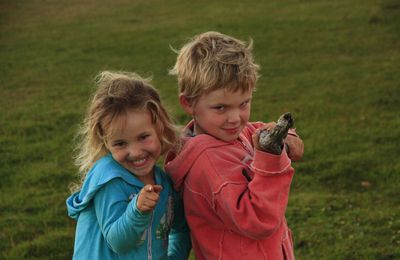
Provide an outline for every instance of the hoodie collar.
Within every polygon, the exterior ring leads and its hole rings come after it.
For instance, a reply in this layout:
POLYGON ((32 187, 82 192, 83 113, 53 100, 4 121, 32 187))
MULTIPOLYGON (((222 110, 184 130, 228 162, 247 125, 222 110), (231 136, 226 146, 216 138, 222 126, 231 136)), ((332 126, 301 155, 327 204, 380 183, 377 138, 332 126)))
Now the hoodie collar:
POLYGON ((209 148, 230 145, 230 143, 218 139, 212 136, 205 134, 200 134, 192 137, 194 122, 192 119, 187 125, 183 131, 182 144, 178 151, 170 151, 167 155, 165 161, 165 170, 168 172, 174 183, 175 190, 180 190, 186 176, 192 166, 204 151, 209 148))

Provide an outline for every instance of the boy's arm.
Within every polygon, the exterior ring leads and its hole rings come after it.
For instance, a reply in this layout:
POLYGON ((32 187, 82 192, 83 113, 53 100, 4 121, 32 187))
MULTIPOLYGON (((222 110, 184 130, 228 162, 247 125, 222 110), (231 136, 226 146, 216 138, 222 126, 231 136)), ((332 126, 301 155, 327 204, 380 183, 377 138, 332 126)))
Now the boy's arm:
POLYGON ((125 192, 123 190, 123 185, 127 185, 121 178, 115 178, 102 187, 96 194, 94 198, 94 205, 98 222, 104 237, 112 250, 118 254, 124 253, 133 249, 140 242, 143 233, 147 229, 150 222, 151 213, 143 213, 136 208, 137 194, 129 203, 125 192))
MULTIPOLYGON (((275 155, 256 150, 254 160, 251 168, 254 173, 253 179, 248 183, 243 176, 242 181, 237 180, 222 185, 219 190, 213 192, 214 208, 215 212, 228 229, 247 237, 254 239, 263 239, 273 234, 280 226, 284 221, 286 208, 289 196, 290 186, 294 171, 290 164, 290 160, 284 150, 281 155, 275 155)), ((231 171, 230 175, 238 176, 238 168, 233 168, 221 167, 215 171, 226 172, 231 171)))
POLYGON ((174 192, 173 194, 174 204, 174 217, 172 227, 169 236, 168 255, 168 259, 187 260, 191 249, 190 232, 184 215, 184 211, 183 206, 182 199, 180 198, 178 193, 174 192))

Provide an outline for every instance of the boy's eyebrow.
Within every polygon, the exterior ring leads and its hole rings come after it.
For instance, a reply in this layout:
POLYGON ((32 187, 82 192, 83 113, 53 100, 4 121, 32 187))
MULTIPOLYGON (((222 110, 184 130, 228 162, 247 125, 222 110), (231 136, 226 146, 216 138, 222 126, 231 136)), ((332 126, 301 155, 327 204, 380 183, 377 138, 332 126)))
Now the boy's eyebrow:
POLYGON ((241 101, 240 103, 248 102, 252 100, 252 97, 249 98, 241 101))
MULTIPOLYGON (((220 106, 221 105, 225 106, 229 106, 231 105, 222 102, 219 102, 211 104, 211 106, 220 106)), ((252 100, 252 98, 253 97, 249 98, 241 102, 241 103, 248 102, 252 100)))

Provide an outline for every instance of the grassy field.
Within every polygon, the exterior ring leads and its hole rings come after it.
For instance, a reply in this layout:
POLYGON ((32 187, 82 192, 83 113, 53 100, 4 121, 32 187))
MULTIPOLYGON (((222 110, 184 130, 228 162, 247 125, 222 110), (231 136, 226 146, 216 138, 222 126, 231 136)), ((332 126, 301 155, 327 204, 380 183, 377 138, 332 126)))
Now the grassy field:
POLYGON ((0 7, 0 259, 68 259, 72 256, 75 225, 66 215, 65 199, 69 195, 68 184, 76 178, 76 169, 72 163, 73 137, 84 112, 91 88, 91 79, 101 70, 120 70, 135 71, 145 76, 153 75, 153 82, 160 90, 165 102, 181 124, 188 119, 177 105, 176 79, 167 75, 176 58, 169 46, 177 48, 191 36, 204 31, 215 30, 246 40, 253 38, 255 59, 262 67, 262 74, 254 100, 252 120, 274 121, 282 112, 290 111, 295 115, 297 128, 305 143, 306 150, 302 161, 294 164, 296 171, 286 216, 295 236, 295 252, 298 259, 400 259, 400 148, 400 3, 396 0, 357 0, 207 1, 116 0, 86 1, 2 0, 0 7))

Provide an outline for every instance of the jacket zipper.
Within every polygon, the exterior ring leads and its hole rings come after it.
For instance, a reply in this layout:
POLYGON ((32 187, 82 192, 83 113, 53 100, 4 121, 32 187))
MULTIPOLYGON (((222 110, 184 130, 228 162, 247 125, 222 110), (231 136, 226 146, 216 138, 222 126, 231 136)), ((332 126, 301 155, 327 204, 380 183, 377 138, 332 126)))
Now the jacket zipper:
POLYGON ((150 224, 148 230, 147 229, 148 235, 147 233, 148 241, 148 260, 152 260, 152 225, 154 212, 151 213, 150 224))
POLYGON ((243 139, 244 138, 239 137, 239 140, 237 140, 242 147, 247 151, 250 156, 254 156, 254 152, 253 148, 251 148, 247 145, 243 139))
MULTIPOLYGON (((240 145, 241 145, 248 154, 248 156, 247 154, 244 160, 246 161, 242 161, 247 165, 248 168, 248 162, 247 164, 248 159, 252 158, 254 155, 254 151, 249 148, 249 147, 241 137, 240 136, 238 141, 240 145)), ((245 177, 248 182, 250 182, 252 179, 248 173, 245 168, 243 169, 242 170, 242 175, 245 177)))

